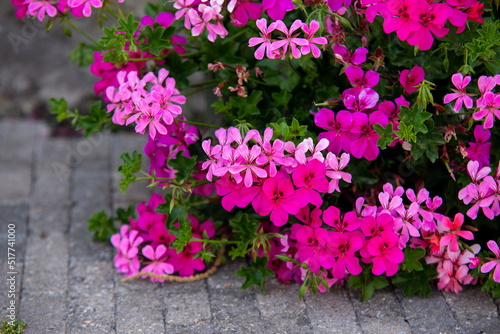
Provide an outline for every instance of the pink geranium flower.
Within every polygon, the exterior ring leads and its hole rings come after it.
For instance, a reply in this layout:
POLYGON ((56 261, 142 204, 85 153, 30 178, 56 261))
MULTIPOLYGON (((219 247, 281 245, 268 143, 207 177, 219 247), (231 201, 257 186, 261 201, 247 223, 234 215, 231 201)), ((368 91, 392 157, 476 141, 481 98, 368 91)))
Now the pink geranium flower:
POLYGON ((83 5, 83 15, 87 17, 89 17, 91 14, 92 7, 97 8, 101 8, 102 6, 102 0, 68 0, 68 6, 71 8, 75 8, 80 6, 83 5))
POLYGON ((376 72, 372 70, 367 70, 366 75, 360 67, 352 65, 345 69, 345 73, 348 77, 349 81, 354 88, 349 89, 344 92, 344 94, 350 94, 355 95, 360 93, 363 89, 368 88, 374 87, 378 84, 380 75, 376 72))
MULTIPOLYGON (((161 244, 154 249, 151 245, 147 245, 142 249, 142 253, 145 257, 151 261, 151 263, 143 268, 140 272, 150 272, 159 276, 166 274, 173 274, 174 268, 170 263, 165 262, 167 250, 165 246, 161 244)), ((151 276, 151 282, 164 282, 164 279, 158 279, 151 276)), ((141 277, 146 279, 146 275, 141 277)))
POLYGON ((283 19, 286 12, 294 9, 296 7, 295 6, 291 0, 263 0, 262 3, 264 10, 267 10, 267 13, 271 19, 276 20, 281 20, 283 19))
POLYGON ((406 94, 410 94, 415 91, 419 90, 419 85, 423 80, 425 76, 425 73, 423 69, 417 65, 415 65, 410 72, 409 70, 403 70, 400 75, 399 81, 404 88, 406 94))
POLYGON ((452 82, 457 89, 458 90, 452 89, 453 93, 447 94, 444 98, 444 103, 446 104, 456 99, 457 100, 453 109, 456 112, 458 112, 462 106, 462 104, 465 104, 466 108, 473 108, 473 101, 469 94, 466 93, 466 86, 471 82, 471 77, 466 75, 465 79, 461 73, 457 73, 452 76, 452 82))
POLYGON ((263 59, 264 54, 266 54, 267 58, 272 59, 274 58, 273 52, 273 48, 271 38, 271 33, 277 26, 276 22, 272 22, 268 28, 267 24, 267 20, 265 18, 261 18, 256 21, 256 26, 261 30, 260 37, 254 37, 250 38, 248 47, 252 47, 261 44, 257 49, 254 54, 255 58, 259 60, 263 59))
POLYGON ((442 237, 440 241, 440 246, 443 247, 448 246, 449 251, 454 252, 458 252, 460 249, 458 243, 458 236, 468 240, 473 240, 473 233, 469 231, 465 231, 459 230, 464 221, 464 217, 462 213, 457 213, 454 218, 453 223, 447 216, 443 217, 441 223, 444 227, 446 231, 450 231, 442 237))
POLYGON ((307 262, 311 271, 311 272, 318 273, 321 267, 328 269, 332 268, 335 260, 329 249, 327 247, 328 235, 329 235, 327 230, 320 228, 312 228, 308 226, 294 225, 292 227, 292 234, 296 235, 297 243, 297 255, 302 262, 307 262))
POLYGON ((389 123, 386 115, 379 111, 375 111, 369 115, 369 116, 362 112, 357 112, 353 113, 353 126, 350 132, 359 134, 359 139, 352 141, 350 149, 353 156, 359 159, 364 156, 369 161, 376 159, 379 153, 379 149, 377 145, 377 141, 380 137, 373 128, 374 124, 379 124, 384 127, 389 123))
POLYGON ((491 240, 487 242, 487 244, 488 248, 493 252, 497 259, 493 259, 490 261, 481 266, 481 272, 483 273, 487 273, 494 269, 495 267, 494 275, 493 273, 493 278, 495 282, 500 283, 500 250, 498 245, 495 241, 491 240))
POLYGON ((337 258, 335 263, 333 264, 332 271, 334 278, 341 279, 345 278, 346 270, 353 275, 358 275, 363 271, 359 263, 359 258, 355 256, 355 252, 359 250, 363 246, 364 240, 356 235, 334 232, 328 235, 327 246, 331 251, 333 255, 337 258))
POLYGON ((336 155, 339 155, 341 150, 350 153, 350 146, 353 136, 350 132, 353 121, 352 115, 348 110, 340 110, 336 115, 331 109, 322 108, 315 114, 314 119, 316 126, 329 130, 328 132, 321 132, 319 136, 320 139, 325 138, 329 141, 328 151, 336 155))
POLYGON ((388 13, 388 15, 384 16, 384 21, 383 25, 384 31, 388 34, 396 30, 399 39, 403 41, 407 39, 411 32, 416 30, 420 27, 412 15, 417 7, 418 0, 388 0, 385 4, 385 9, 388 13))
POLYGON ((279 30, 285 34, 285 38, 272 43, 273 50, 277 50, 282 48, 282 58, 284 58, 287 53, 289 46, 291 51, 292 56, 297 59, 301 57, 301 51, 299 51, 298 46, 304 46, 309 45, 309 41, 303 38, 299 38, 295 37, 294 32, 298 29, 302 27, 302 21, 297 19, 291 25, 290 29, 287 28, 284 22, 280 20, 276 22, 276 29, 279 30))
POLYGON ((479 167, 488 166, 490 165, 490 152, 492 143, 487 141, 491 137, 491 133, 488 129, 484 130, 482 125, 476 125, 474 131, 474 135, 476 142, 469 142, 470 147, 466 148, 467 156, 470 160, 479 162, 479 167))
POLYGON ((265 196, 262 197, 258 212, 263 216, 271 213, 270 219, 273 224, 279 227, 284 225, 288 220, 288 214, 296 215, 302 206, 298 198, 296 197, 294 188, 290 179, 278 179, 274 177, 265 180, 262 187, 262 190, 265 196))
POLYGON ((247 24, 249 17, 253 20, 257 20, 261 17, 263 10, 262 4, 256 3, 251 1, 237 0, 231 0, 228 5, 228 10, 231 14, 230 13, 231 22, 236 26, 244 26, 247 24))
POLYGON ((298 165, 294 170, 292 174, 293 183, 298 188, 296 191, 296 196, 302 200, 300 206, 303 207, 310 203, 318 207, 322 206, 323 200, 319 194, 328 192, 329 187, 329 183, 325 176, 326 174, 326 169, 323 163, 318 160, 314 159, 303 165, 298 165))
POLYGON ((372 271, 374 275, 380 275, 385 272, 387 276, 393 276, 399 270, 399 263, 403 262, 404 258, 404 253, 399 247, 399 238, 396 233, 387 231, 382 233, 378 236, 374 237, 368 242, 367 249, 369 253, 373 258, 373 266, 372 271))
POLYGON ((494 120, 495 116, 500 120, 500 94, 496 94, 492 92, 486 92, 483 97, 483 100, 481 105, 478 104, 480 110, 474 113, 473 116, 474 120, 480 120, 484 118, 484 128, 488 129, 492 128, 494 124, 494 120))
POLYGON ((341 44, 335 44, 333 48, 336 60, 339 60, 343 64, 347 66, 354 65, 358 65, 364 63, 366 60, 366 56, 369 50, 363 47, 358 48, 355 52, 351 54, 347 48, 347 47, 341 44))
POLYGON ((418 22, 419 26, 416 30, 411 32, 406 41, 411 45, 417 46, 421 50, 429 50, 434 42, 433 34, 439 37, 444 37, 449 31, 449 29, 444 27, 449 16, 453 14, 451 7, 444 3, 430 3, 424 0, 420 0, 415 9, 410 16, 416 21, 418 22))
POLYGON ((312 20, 309 26, 305 23, 302 24, 302 29, 305 33, 307 37, 306 38, 308 44, 302 46, 301 49, 302 54, 305 55, 311 52, 316 59, 322 54, 320 50, 316 44, 323 45, 329 44, 325 37, 314 37, 314 35, 320 27, 319 22, 315 20, 312 20))

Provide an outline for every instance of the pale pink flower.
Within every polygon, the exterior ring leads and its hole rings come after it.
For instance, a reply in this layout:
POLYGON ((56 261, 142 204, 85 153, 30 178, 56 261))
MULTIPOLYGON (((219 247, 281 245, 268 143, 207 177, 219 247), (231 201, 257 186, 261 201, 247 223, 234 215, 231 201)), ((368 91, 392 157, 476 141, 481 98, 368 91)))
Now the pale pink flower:
POLYGON ((466 93, 466 86, 471 82, 471 77, 466 75, 465 79, 461 73, 457 73, 452 76, 452 82, 457 89, 458 90, 452 89, 453 93, 447 94, 444 98, 444 103, 446 104, 456 99, 455 105, 453 109, 457 113, 464 103, 467 109, 473 108, 473 101, 469 94, 466 93))

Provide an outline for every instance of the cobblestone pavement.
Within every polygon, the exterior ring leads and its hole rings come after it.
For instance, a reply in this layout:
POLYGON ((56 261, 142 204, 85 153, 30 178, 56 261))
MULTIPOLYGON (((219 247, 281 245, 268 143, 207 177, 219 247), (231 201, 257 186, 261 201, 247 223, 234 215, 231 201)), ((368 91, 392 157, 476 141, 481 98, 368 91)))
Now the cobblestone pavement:
POLYGON ((336 288, 324 295, 308 295, 298 301, 298 285, 285 286, 272 281, 267 282, 267 295, 262 295, 258 289, 240 290, 242 280, 233 275, 242 262, 232 262, 207 279, 192 283, 154 284, 145 280, 122 282, 113 265, 114 252, 112 246, 92 242, 85 222, 93 212, 102 209, 111 212, 120 206, 138 203, 146 198, 147 193, 139 184, 123 195, 117 190, 119 154, 124 151, 141 150, 144 137, 131 135, 98 135, 91 140, 50 138, 43 122, 0 121, 0 318, 6 317, 10 300, 7 294, 7 225, 16 225, 16 309, 19 318, 27 322, 26 333, 319 333, 500 333, 497 301, 475 289, 465 291, 459 295, 434 291, 428 299, 417 297, 405 299, 400 289, 390 287, 376 292, 372 300, 360 303, 360 291, 336 288))

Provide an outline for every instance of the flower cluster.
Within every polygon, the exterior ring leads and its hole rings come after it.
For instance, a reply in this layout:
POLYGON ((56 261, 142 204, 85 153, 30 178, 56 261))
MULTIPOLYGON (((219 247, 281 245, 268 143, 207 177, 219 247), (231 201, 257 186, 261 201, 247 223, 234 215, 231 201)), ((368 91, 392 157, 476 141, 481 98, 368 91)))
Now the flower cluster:
POLYGON ((323 139, 315 146, 311 137, 296 146, 292 141, 284 142, 279 139, 272 141, 273 131, 270 127, 266 129, 263 137, 255 130, 250 130, 243 139, 240 132, 237 128, 231 127, 227 129, 218 129, 215 134, 220 144, 211 147, 211 139, 203 141, 202 146, 209 159, 203 163, 202 169, 207 171, 207 180, 212 181, 213 176, 220 177, 215 183, 218 195, 223 196, 222 201, 223 208, 230 212, 235 206, 243 208, 251 203, 255 211, 264 217, 270 214, 270 219, 277 227, 286 224, 289 214, 296 214, 298 210, 310 203, 318 207, 322 205, 321 193, 331 193, 339 189, 338 185, 341 178, 347 182, 351 182, 350 174, 342 172, 349 162, 349 154, 344 154, 339 158, 330 152, 324 157, 323 152, 328 145, 328 140, 323 139), (251 146, 250 140, 256 143, 251 146))
MULTIPOLYGON (((428 50, 432 47, 434 40, 434 36, 439 37, 443 37, 447 35, 449 31, 445 26, 447 22, 458 28, 457 33, 461 32, 465 29, 467 20, 483 23, 481 16, 483 12, 484 4, 476 0, 466 1, 460 1, 450 0, 438 2, 431 2, 423 0, 396 0, 378 1, 362 1, 366 9, 366 18, 369 22, 373 22, 378 13, 384 20, 383 26, 384 30, 387 34, 396 31, 397 35, 400 40, 408 42, 409 45, 417 46, 421 50, 428 50)), ((329 3, 338 3, 340 1, 330 0, 329 3)))
POLYGON ((168 77, 169 71, 161 68, 157 76, 152 72, 150 72, 140 79, 135 71, 128 72, 120 71, 117 76, 119 84, 117 88, 109 86, 106 90, 106 96, 110 102, 107 107, 108 112, 113 111, 113 122, 120 125, 136 123, 135 131, 144 135, 145 128, 149 126, 149 134, 152 139, 156 138, 157 132, 163 135, 168 133, 166 126, 172 124, 175 118, 182 113, 182 108, 177 104, 185 104, 185 98, 175 87, 175 79, 168 77))
MULTIPOLYGON (((59 14, 63 15, 69 12, 76 17, 83 17, 81 16, 90 17, 93 8, 101 8, 103 5, 103 0, 59 0, 55 1, 45 0, 11 0, 13 5, 18 8, 15 15, 20 19, 26 16, 31 17, 36 17, 41 22, 43 21, 45 16, 54 17, 59 14)), ((118 0, 119 4, 125 0, 118 0)))
MULTIPOLYGON (((94 90, 97 95, 106 91, 107 87, 113 86, 115 87, 119 86, 117 75, 121 70, 127 73, 134 71, 140 73, 147 63, 146 59, 152 59, 158 65, 162 65, 164 61, 156 59, 149 53, 141 50, 131 51, 129 43, 127 41, 124 51, 127 51, 128 55, 127 59, 145 59, 140 61, 128 61, 118 67, 113 62, 104 62, 104 56, 105 52, 94 52, 94 60, 90 67, 91 73, 103 79, 94 84, 94 90)), ((173 14, 168 12, 164 12, 158 14, 155 18, 145 15, 141 20, 138 29, 148 26, 153 28, 155 23, 159 24, 161 27, 168 28, 175 19, 173 14)), ((182 45, 186 44, 186 38, 179 35, 173 35, 171 41, 175 43, 172 50, 176 51, 179 55, 187 53, 182 45)), ((167 55, 170 50, 163 50, 163 54, 167 55)))
MULTIPOLYGON (((355 210, 342 214, 336 206, 330 206, 323 211, 317 207, 311 211, 309 206, 304 207, 294 216, 299 220, 292 224, 290 232, 283 233, 284 237, 272 243, 269 252, 270 260, 267 267, 272 269, 282 283, 289 283, 291 278, 302 284, 307 271, 303 265, 295 266, 293 262, 284 262, 275 255, 285 255, 298 263, 305 264, 311 272, 322 275, 330 287, 333 283, 341 283, 350 275, 358 275, 363 271, 360 263, 373 264, 371 271, 375 275, 393 276, 398 272, 400 263, 404 260, 403 250, 407 245, 413 248, 419 247, 428 250, 425 259, 428 265, 437 265, 439 288, 458 293, 462 289, 461 285, 474 284, 478 281, 470 275, 468 265, 470 261, 480 250, 479 244, 472 246, 474 253, 459 248, 459 238, 470 240, 474 238, 470 231, 461 230, 464 218, 460 213, 456 215, 454 221, 436 212, 442 204, 442 199, 437 196, 431 198, 427 189, 421 189, 416 195, 413 189, 404 190, 401 186, 395 189, 388 182, 378 197, 380 205, 365 205, 365 198, 357 198, 355 210), (403 203, 403 193, 410 202, 409 206, 403 203)), ((279 229, 275 226, 265 224, 261 226, 266 232, 278 233, 279 229)))
MULTIPOLYGON (((203 243, 199 241, 193 241, 188 243, 182 252, 178 253, 175 249, 169 248, 176 238, 165 226, 168 216, 155 212, 156 208, 165 201, 161 195, 153 194, 146 205, 144 201, 136 207, 139 214, 137 221, 130 218, 130 225, 122 225, 119 233, 111 236, 111 242, 117 251, 114 261, 118 272, 123 273, 128 277, 140 273, 152 273, 159 276, 168 275, 176 273, 182 277, 192 276, 197 271, 205 270, 205 265, 201 258, 197 258, 193 256, 203 249, 203 243), (148 264, 143 266, 140 264, 148 264)), ((209 238, 214 237, 215 231, 213 222, 208 220, 200 224, 199 220, 193 216, 189 216, 193 238, 203 238, 204 234, 209 238)), ((164 279, 151 277, 151 281, 164 282, 164 279)), ((143 278, 148 277, 144 274, 143 278)))
POLYGON ((263 59, 264 53, 270 59, 280 58, 284 59, 289 49, 292 56, 297 59, 304 55, 311 53, 316 58, 320 57, 321 53, 320 49, 316 44, 325 46, 328 42, 325 37, 313 37, 319 28, 319 22, 312 20, 309 25, 299 20, 295 20, 289 30, 282 20, 274 22, 267 26, 267 20, 263 18, 256 21, 257 27, 261 30, 260 37, 254 37, 249 40, 249 48, 261 44, 254 53, 255 59, 263 59), (278 40, 272 40, 271 33, 276 30, 281 32, 286 36, 280 36, 278 40), (302 29, 306 38, 298 38, 294 31, 302 29))

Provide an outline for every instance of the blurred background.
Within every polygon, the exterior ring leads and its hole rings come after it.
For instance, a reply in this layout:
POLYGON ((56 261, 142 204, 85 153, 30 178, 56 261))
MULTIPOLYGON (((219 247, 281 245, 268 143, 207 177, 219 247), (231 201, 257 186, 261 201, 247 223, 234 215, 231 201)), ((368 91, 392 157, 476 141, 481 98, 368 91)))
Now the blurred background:
MULTIPOLYGON (((76 63, 71 63, 68 57, 71 51, 81 42, 86 42, 85 38, 74 30, 71 38, 63 34, 58 22, 48 33, 45 28, 47 18, 41 23, 35 19, 27 19, 19 20, 15 15, 16 8, 12 5, 10 0, 0 1, 0 34, 1 38, 0 51, 0 120, 6 118, 41 119, 46 121, 50 126, 52 135, 59 136, 67 136, 78 135, 68 124, 58 124, 54 116, 49 113, 50 108, 47 102, 52 97, 57 99, 64 97, 68 102, 68 109, 78 108, 82 112, 87 112, 90 104, 97 99, 93 89, 94 83, 100 79, 91 74, 88 68, 79 68, 76 63)), ((72 22, 95 39, 102 37, 102 32, 97 23, 95 9, 91 18, 73 18, 72 22)), ((132 10, 141 18, 144 14, 143 10, 146 0, 127 0, 119 6, 125 12, 132 10)), ((183 110, 198 113, 203 111, 207 104, 203 95, 197 94, 195 104, 191 99, 183 110)), ((110 20, 106 25, 114 24, 115 20, 110 20)))

